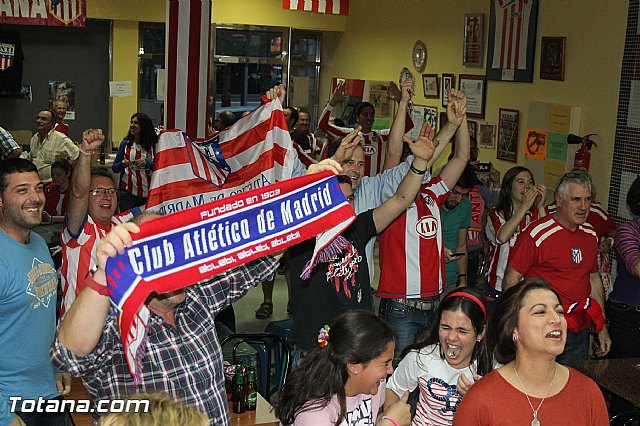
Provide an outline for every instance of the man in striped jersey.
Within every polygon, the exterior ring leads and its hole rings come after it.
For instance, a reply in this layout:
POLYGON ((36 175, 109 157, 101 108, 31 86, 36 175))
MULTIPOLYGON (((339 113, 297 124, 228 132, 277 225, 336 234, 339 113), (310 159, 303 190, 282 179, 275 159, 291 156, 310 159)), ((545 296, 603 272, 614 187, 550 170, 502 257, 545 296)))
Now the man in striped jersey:
MULTIPOLYGON (((562 175, 557 184, 555 194, 556 212, 530 223, 520 235, 511 251, 503 283, 503 292, 523 278, 539 277, 545 279, 558 294, 566 314, 568 328, 564 352, 556 360, 568 366, 573 360, 586 360, 589 352, 589 332, 595 324, 598 334, 596 356, 603 356, 609 353, 611 342, 604 319, 604 291, 597 264, 598 238, 592 226, 586 222, 592 200, 590 178, 583 172, 570 172, 562 175)), ((558 339, 566 336, 548 333, 542 339, 558 339)))
MULTIPOLYGON (((466 99, 463 93, 454 89, 450 93, 450 108, 462 123, 455 134, 456 148, 455 154, 436 177, 422 186, 420 192, 407 211, 395 220, 380 236, 380 266, 381 274, 377 293, 380 298, 379 315, 389 323, 396 333, 397 337, 394 356, 397 359, 404 348, 415 341, 416 337, 429 327, 434 319, 440 296, 445 290, 445 251, 440 206, 445 203, 466 167, 470 154, 470 141, 465 111, 466 99)), ((404 114, 397 114, 391 129, 404 128, 404 114)), ((390 141, 390 149, 399 142, 392 134, 390 141)))
POLYGON ((79 158, 75 165, 71 180, 71 194, 61 238, 62 242, 62 253, 61 282, 63 294, 63 301, 61 309, 61 318, 84 287, 84 278, 95 264, 95 252, 98 241, 108 233, 112 226, 125 222, 141 212, 139 207, 114 216, 117 206, 117 191, 115 182, 109 173, 103 169, 91 169, 91 157, 104 141, 104 136, 100 129, 91 129, 84 132, 79 158))

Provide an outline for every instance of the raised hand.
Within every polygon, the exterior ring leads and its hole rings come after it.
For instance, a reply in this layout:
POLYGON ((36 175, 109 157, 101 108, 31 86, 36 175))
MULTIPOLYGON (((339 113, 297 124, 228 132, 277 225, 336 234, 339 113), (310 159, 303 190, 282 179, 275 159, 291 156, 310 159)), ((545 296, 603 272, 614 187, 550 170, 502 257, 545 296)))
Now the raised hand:
POLYGON ((449 102, 447 108, 447 118, 448 122, 453 124, 459 127, 466 115, 467 98, 465 93, 457 89, 451 88, 449 91, 449 102))
POLYGON ((336 88, 333 93, 329 103, 331 106, 335 106, 338 102, 344 98, 344 86, 345 82, 343 81, 339 81, 336 88))
POLYGON ((332 158, 336 161, 340 163, 347 160, 351 158, 356 147, 361 143, 362 137, 360 133, 363 127, 359 126, 356 128, 343 138, 336 152, 332 158))
POLYGON ((419 137, 413 142, 407 135, 403 136, 403 140, 407 142, 414 156, 423 160, 429 162, 433 156, 439 142, 435 137, 435 133, 434 128, 427 123, 425 123, 421 129, 419 137))
POLYGON ((82 143, 82 149, 85 151, 92 151, 98 149, 102 144, 104 140, 104 135, 101 129, 88 129, 83 132, 82 143))
POLYGON ((335 175, 339 175, 342 171, 342 168, 338 162, 332 159, 325 159, 317 163, 310 165, 307 171, 307 174, 317 173, 323 171, 328 171, 326 170, 332 171, 335 175))
POLYGON ((409 103, 414 94, 414 82, 413 78, 410 78, 401 83, 401 99, 400 101, 405 103, 409 103))
POLYGON ((108 257, 114 257, 118 254, 122 254, 125 247, 130 247, 133 241, 130 233, 138 233, 140 229, 139 229, 138 225, 132 222, 127 222, 112 228, 110 232, 104 237, 100 239, 96 251, 96 257, 98 261, 99 268, 104 271, 106 263, 108 257))
POLYGON ((533 206, 536 201, 537 197, 539 196, 539 192, 536 186, 532 186, 531 188, 525 190, 523 194, 522 201, 522 208, 528 211, 533 206))
POLYGON ((545 186, 541 184, 537 184, 534 188, 536 189, 538 195, 536 197, 535 202, 535 206, 536 208, 540 208, 544 206, 545 199, 546 195, 546 188, 545 186))
POLYGON ((265 95, 266 95, 267 99, 272 100, 278 98, 282 106, 285 104, 286 92, 286 88, 284 84, 280 84, 275 86, 267 91, 265 95))

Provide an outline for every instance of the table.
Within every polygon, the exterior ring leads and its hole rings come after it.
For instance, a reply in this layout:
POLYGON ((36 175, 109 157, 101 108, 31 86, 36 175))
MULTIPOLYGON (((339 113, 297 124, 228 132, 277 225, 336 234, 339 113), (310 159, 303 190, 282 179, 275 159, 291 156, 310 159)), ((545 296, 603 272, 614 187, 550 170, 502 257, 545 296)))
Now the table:
POLYGON ((231 426, 263 425, 261 426, 278 426, 279 422, 274 413, 270 404, 258 393, 257 396, 257 405, 255 411, 247 412, 240 414, 233 413, 232 408, 232 403, 229 401, 229 409, 231 416, 231 426))
MULTIPOLYGON (((70 394, 65 397, 65 399, 76 400, 85 399, 92 400, 91 396, 86 390, 82 382, 82 379, 78 377, 72 377, 72 385, 70 394)), ((73 412, 71 416, 75 425, 76 426, 94 426, 94 422, 90 413, 81 413, 73 412)))
POLYGON ((60 234, 63 227, 63 223, 43 222, 39 225, 32 229, 42 237, 49 246, 54 245, 60 245, 60 234))
POLYGON ((632 403, 635 407, 640 407, 640 358, 624 358, 622 359, 603 359, 573 362, 572 367, 594 380, 597 384, 624 399, 632 403))

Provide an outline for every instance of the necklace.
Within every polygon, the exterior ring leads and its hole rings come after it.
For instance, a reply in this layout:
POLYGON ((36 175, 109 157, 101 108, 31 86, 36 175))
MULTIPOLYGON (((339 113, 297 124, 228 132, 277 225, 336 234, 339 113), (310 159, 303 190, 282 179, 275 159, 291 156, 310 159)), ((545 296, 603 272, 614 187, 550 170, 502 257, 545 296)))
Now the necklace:
POLYGON ((514 360, 513 367, 517 378, 521 386, 525 392, 525 395, 530 406, 533 412, 533 419, 530 426, 540 426, 540 422, 537 417, 539 411, 541 406, 546 398, 554 382, 556 376, 557 368, 554 363, 554 373, 551 382, 540 403, 535 410, 533 406, 529 397, 528 392, 520 378, 514 360))

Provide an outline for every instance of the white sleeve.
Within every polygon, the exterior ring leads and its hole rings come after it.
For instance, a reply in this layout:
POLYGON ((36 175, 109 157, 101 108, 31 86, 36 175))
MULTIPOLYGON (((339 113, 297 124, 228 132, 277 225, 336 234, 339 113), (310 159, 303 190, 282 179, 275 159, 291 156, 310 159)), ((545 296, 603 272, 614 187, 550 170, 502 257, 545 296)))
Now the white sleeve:
POLYGON ((388 379, 386 387, 391 390, 394 391, 399 398, 407 391, 411 392, 418 386, 418 378, 421 370, 418 364, 418 351, 413 350, 406 355, 395 370, 392 376, 388 379))

